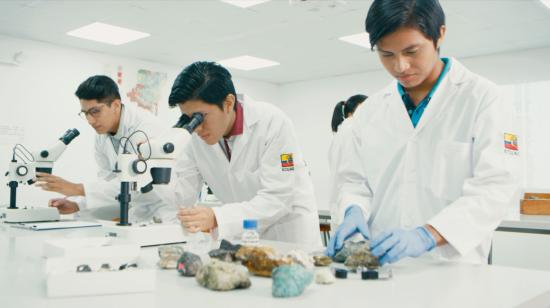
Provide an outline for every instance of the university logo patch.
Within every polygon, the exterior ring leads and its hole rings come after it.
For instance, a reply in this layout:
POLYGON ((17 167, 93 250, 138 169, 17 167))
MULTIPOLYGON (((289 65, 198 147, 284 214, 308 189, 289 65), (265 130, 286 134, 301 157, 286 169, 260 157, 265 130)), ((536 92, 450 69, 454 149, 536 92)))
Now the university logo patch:
POLYGON ((293 155, 292 153, 283 153, 285 154, 281 154, 281 163, 282 171, 292 171, 294 170, 293 155))
POLYGON ((504 133, 504 148, 505 152, 512 154, 519 154, 518 138, 517 135, 508 133, 504 133))

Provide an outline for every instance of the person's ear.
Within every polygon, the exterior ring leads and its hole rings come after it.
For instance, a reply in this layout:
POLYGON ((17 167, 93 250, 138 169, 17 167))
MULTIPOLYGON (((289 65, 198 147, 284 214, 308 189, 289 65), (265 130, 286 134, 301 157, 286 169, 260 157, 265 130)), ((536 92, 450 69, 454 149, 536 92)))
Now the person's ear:
POLYGON ((236 102, 236 99, 234 95, 232 94, 228 94, 225 99, 224 102, 224 112, 228 114, 234 109, 234 106, 236 102))
POLYGON ((437 41, 436 46, 436 50, 440 51, 439 50, 444 40, 446 32, 446 26, 444 25, 443 24, 440 28, 440 36, 438 40, 437 41))
POLYGON ((112 101, 111 106, 115 108, 115 110, 120 110, 122 104, 120 99, 116 99, 112 101))

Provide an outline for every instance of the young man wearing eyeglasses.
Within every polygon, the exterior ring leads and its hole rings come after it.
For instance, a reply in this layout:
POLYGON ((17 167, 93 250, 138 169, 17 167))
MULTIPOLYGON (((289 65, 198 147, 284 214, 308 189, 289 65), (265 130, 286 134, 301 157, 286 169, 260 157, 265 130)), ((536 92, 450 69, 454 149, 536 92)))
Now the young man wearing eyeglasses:
MULTIPOLYGON (((89 183, 72 183, 60 177, 43 173, 37 173, 38 180, 36 185, 47 191, 57 192, 67 197, 75 197, 80 196, 80 198, 58 198, 50 200, 49 206, 57 208, 61 214, 68 214, 77 212, 88 206, 93 207, 117 205, 118 201, 114 198, 119 194, 120 186, 113 171, 117 160, 117 156, 122 150, 121 140, 140 130, 145 132, 150 139, 158 136, 169 127, 152 114, 135 106, 122 104, 117 84, 109 77, 97 75, 89 78, 80 84, 75 94, 80 101, 81 109, 79 115, 89 123, 97 133, 95 140, 95 158, 98 168, 98 179, 89 183)), ((174 220, 176 215, 176 209, 171 207, 166 200, 159 197, 159 192, 154 190, 148 193, 132 196, 132 205, 129 215, 130 221, 137 222, 159 218, 164 221, 174 220)), ((137 138, 131 142, 137 142, 137 138)))

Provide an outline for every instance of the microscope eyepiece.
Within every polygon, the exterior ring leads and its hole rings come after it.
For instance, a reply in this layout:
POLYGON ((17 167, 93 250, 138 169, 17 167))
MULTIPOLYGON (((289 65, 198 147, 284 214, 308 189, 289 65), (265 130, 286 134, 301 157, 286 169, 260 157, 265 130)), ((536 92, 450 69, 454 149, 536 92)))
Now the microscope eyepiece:
POLYGON ((204 119, 204 115, 202 113, 196 112, 195 114, 194 112, 189 123, 184 126, 183 128, 187 130, 190 134, 202 123, 204 119))
POLYGON ((80 135, 80 132, 75 128, 74 128, 66 131, 62 137, 59 139, 66 145, 67 145, 75 138, 80 135))
POLYGON ((177 128, 181 128, 190 122, 191 118, 185 114, 182 114, 175 125, 172 127, 177 128))

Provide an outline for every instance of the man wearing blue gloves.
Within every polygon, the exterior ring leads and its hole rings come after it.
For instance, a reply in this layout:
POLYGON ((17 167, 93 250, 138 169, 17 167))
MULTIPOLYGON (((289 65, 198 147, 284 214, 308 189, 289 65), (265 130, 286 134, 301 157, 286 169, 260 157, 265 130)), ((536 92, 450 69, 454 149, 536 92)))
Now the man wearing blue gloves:
POLYGON ((385 69, 396 79, 386 88, 369 98, 369 103, 356 112, 350 135, 343 146, 345 156, 338 167, 334 182, 338 191, 337 210, 331 214, 339 226, 327 247, 327 254, 331 256, 341 249, 345 240, 359 235, 371 241, 371 250, 382 264, 398 262, 401 258, 421 256, 474 263, 486 263, 493 232, 511 208, 518 191, 517 181, 510 171, 518 158, 519 148, 509 115, 513 114, 499 97, 496 85, 468 70, 455 58, 440 58, 439 51, 445 36, 445 16, 438 0, 374 0, 365 22, 372 49, 376 51, 385 69))

